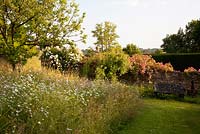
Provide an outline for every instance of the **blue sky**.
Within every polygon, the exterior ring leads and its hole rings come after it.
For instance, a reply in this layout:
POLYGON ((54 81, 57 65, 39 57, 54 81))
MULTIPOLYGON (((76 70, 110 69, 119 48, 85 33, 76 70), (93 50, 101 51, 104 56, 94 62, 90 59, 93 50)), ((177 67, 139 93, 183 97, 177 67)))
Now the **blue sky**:
POLYGON ((162 43, 162 39, 168 34, 172 34, 177 32, 180 27, 184 28, 187 23, 193 19, 200 19, 200 0, 75 0, 79 5, 81 12, 86 12, 86 17, 84 22, 84 26, 86 29, 86 34, 88 34, 87 45, 78 45, 82 48, 86 48, 93 45, 96 39, 92 37, 91 31, 94 30, 97 23, 101 23, 105 21, 109 21, 115 23, 117 26, 117 34, 121 37, 117 40, 123 47, 130 43, 135 43, 138 47, 143 48, 159 48, 162 43))

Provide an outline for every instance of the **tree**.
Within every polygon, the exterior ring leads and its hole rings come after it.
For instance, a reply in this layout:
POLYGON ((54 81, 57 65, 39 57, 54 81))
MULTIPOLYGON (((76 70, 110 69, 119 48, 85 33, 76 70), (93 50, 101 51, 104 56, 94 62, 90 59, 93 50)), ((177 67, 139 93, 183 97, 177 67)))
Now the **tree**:
POLYGON ((159 55, 164 53, 162 49, 159 49, 155 50, 155 52, 153 54, 159 55))
POLYGON ((76 43, 82 41, 80 42, 86 43, 86 37, 87 37, 84 33, 84 28, 82 28, 82 24, 85 17, 85 13, 81 14, 83 15, 79 15, 80 13, 79 14, 78 4, 75 3, 74 0, 53 0, 55 1, 54 3, 53 10, 49 15, 48 13, 46 18, 47 18, 38 29, 40 38, 40 44, 42 48, 49 47, 54 47, 58 46, 69 45, 73 47, 76 46, 76 43))
POLYGON ((163 40, 163 44, 161 45, 161 49, 162 47, 164 51, 168 53, 174 53, 187 52, 187 48, 185 46, 184 36, 185 37, 183 30, 180 28, 177 34, 167 35, 163 40))
POLYGON ((200 52, 200 19, 198 20, 193 20, 186 25, 185 36, 186 34, 186 45, 190 52, 200 52))
POLYGON ((187 24, 185 30, 185 32, 180 28, 177 34, 167 35, 166 38, 163 39, 163 43, 161 47, 164 48, 162 49, 168 53, 195 53, 200 52, 200 20, 193 20, 187 24))
POLYGON ((84 56, 89 57, 94 56, 96 53, 96 51, 91 47, 88 48, 81 51, 83 52, 84 56))
POLYGON ((81 25, 86 14, 79 16, 78 5, 74 1, 66 0, 2 0, 0 3, 0 54, 4 56, 8 62, 12 65, 14 71, 16 64, 25 64, 28 58, 29 58, 36 54, 37 52, 36 46, 40 46, 41 49, 47 46, 60 46, 66 44, 74 45, 75 39, 79 41, 84 41, 86 36, 83 34, 83 30, 81 29, 81 25))
POLYGON ((139 54, 142 52, 140 50, 136 45, 132 44, 128 44, 124 49, 123 47, 123 51, 130 56, 132 56, 134 54, 139 54))
POLYGON ((94 31, 92 31, 93 35, 93 37, 96 37, 97 38, 97 42, 95 42, 96 47, 97 51, 103 52, 103 51, 108 49, 108 48, 117 44, 117 43, 116 39, 120 37, 116 34, 116 25, 110 22, 103 22, 105 23, 98 24, 97 23, 94 31))

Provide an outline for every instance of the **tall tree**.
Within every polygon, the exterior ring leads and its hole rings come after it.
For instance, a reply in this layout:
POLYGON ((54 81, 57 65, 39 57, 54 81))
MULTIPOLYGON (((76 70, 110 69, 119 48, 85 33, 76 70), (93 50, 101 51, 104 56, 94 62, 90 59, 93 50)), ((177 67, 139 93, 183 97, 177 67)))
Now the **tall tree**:
POLYGON ((200 52, 200 19, 198 20, 193 20, 186 25, 185 32, 180 28, 177 34, 167 35, 166 38, 163 39, 163 43, 161 47, 162 47, 165 52, 170 53, 195 53, 200 52))
POLYGON ((198 20, 193 20, 186 25, 185 36, 186 34, 186 44, 188 48, 190 51, 191 52, 200 52, 200 19, 198 20))
POLYGON ((41 47, 45 47, 47 46, 51 47, 60 46, 66 45, 75 46, 77 42, 81 42, 85 43, 87 37, 84 33, 84 28, 82 28, 82 24, 85 17, 85 12, 81 15, 79 15, 80 13, 79 9, 78 4, 75 3, 74 0, 54 0, 52 12, 48 14, 47 14, 46 18, 47 18, 38 29, 38 34, 40 38, 41 47))
POLYGON ((161 49, 162 47, 164 51, 168 53, 174 53, 187 52, 187 48, 185 46, 185 39, 184 41, 185 36, 183 30, 181 28, 177 31, 179 32, 176 34, 167 35, 163 40, 163 44, 161 45, 161 49))
POLYGON ((120 37, 116 34, 116 25, 110 22, 107 22, 106 20, 106 22, 98 24, 97 23, 94 31, 92 31, 93 35, 93 37, 96 37, 97 39, 97 41, 95 43, 97 51, 100 51, 101 52, 108 49, 110 47, 116 44, 117 44, 117 43, 116 39, 120 37))
POLYGON ((123 47, 123 51, 129 55, 130 56, 132 56, 134 54, 140 54, 141 52, 139 48, 135 45, 131 43, 132 44, 127 44, 127 45, 124 49, 123 47))
POLYGON ((0 54, 4 56, 12 66, 14 70, 17 63, 18 64, 22 64, 26 63, 27 59, 35 55, 37 51, 36 46, 40 46, 42 48, 46 46, 57 46, 67 44, 74 45, 75 38, 80 41, 84 41, 85 36, 81 27, 82 22, 85 15, 79 16, 78 5, 72 0, 1 0, 0 5, 0 54))

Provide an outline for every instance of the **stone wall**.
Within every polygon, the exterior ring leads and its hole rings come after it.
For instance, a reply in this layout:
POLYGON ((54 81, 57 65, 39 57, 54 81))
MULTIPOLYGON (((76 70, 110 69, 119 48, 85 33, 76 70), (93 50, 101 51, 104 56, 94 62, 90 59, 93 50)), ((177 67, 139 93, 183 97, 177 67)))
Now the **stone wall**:
POLYGON ((168 73, 157 73, 153 74, 152 78, 152 82, 154 83, 158 82, 162 82, 177 83, 177 84, 181 83, 185 88, 185 89, 190 90, 191 88, 191 82, 193 79, 195 88, 196 89, 199 91, 200 91, 200 73, 192 73, 176 72, 170 72, 168 73))

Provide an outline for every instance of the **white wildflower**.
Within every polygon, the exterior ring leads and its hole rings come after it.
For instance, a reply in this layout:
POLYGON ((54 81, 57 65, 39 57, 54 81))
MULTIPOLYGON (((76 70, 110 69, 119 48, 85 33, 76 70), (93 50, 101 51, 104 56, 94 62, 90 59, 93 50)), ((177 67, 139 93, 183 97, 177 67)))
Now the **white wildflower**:
POLYGON ((40 125, 41 125, 41 122, 40 121, 36 122, 40 125))

